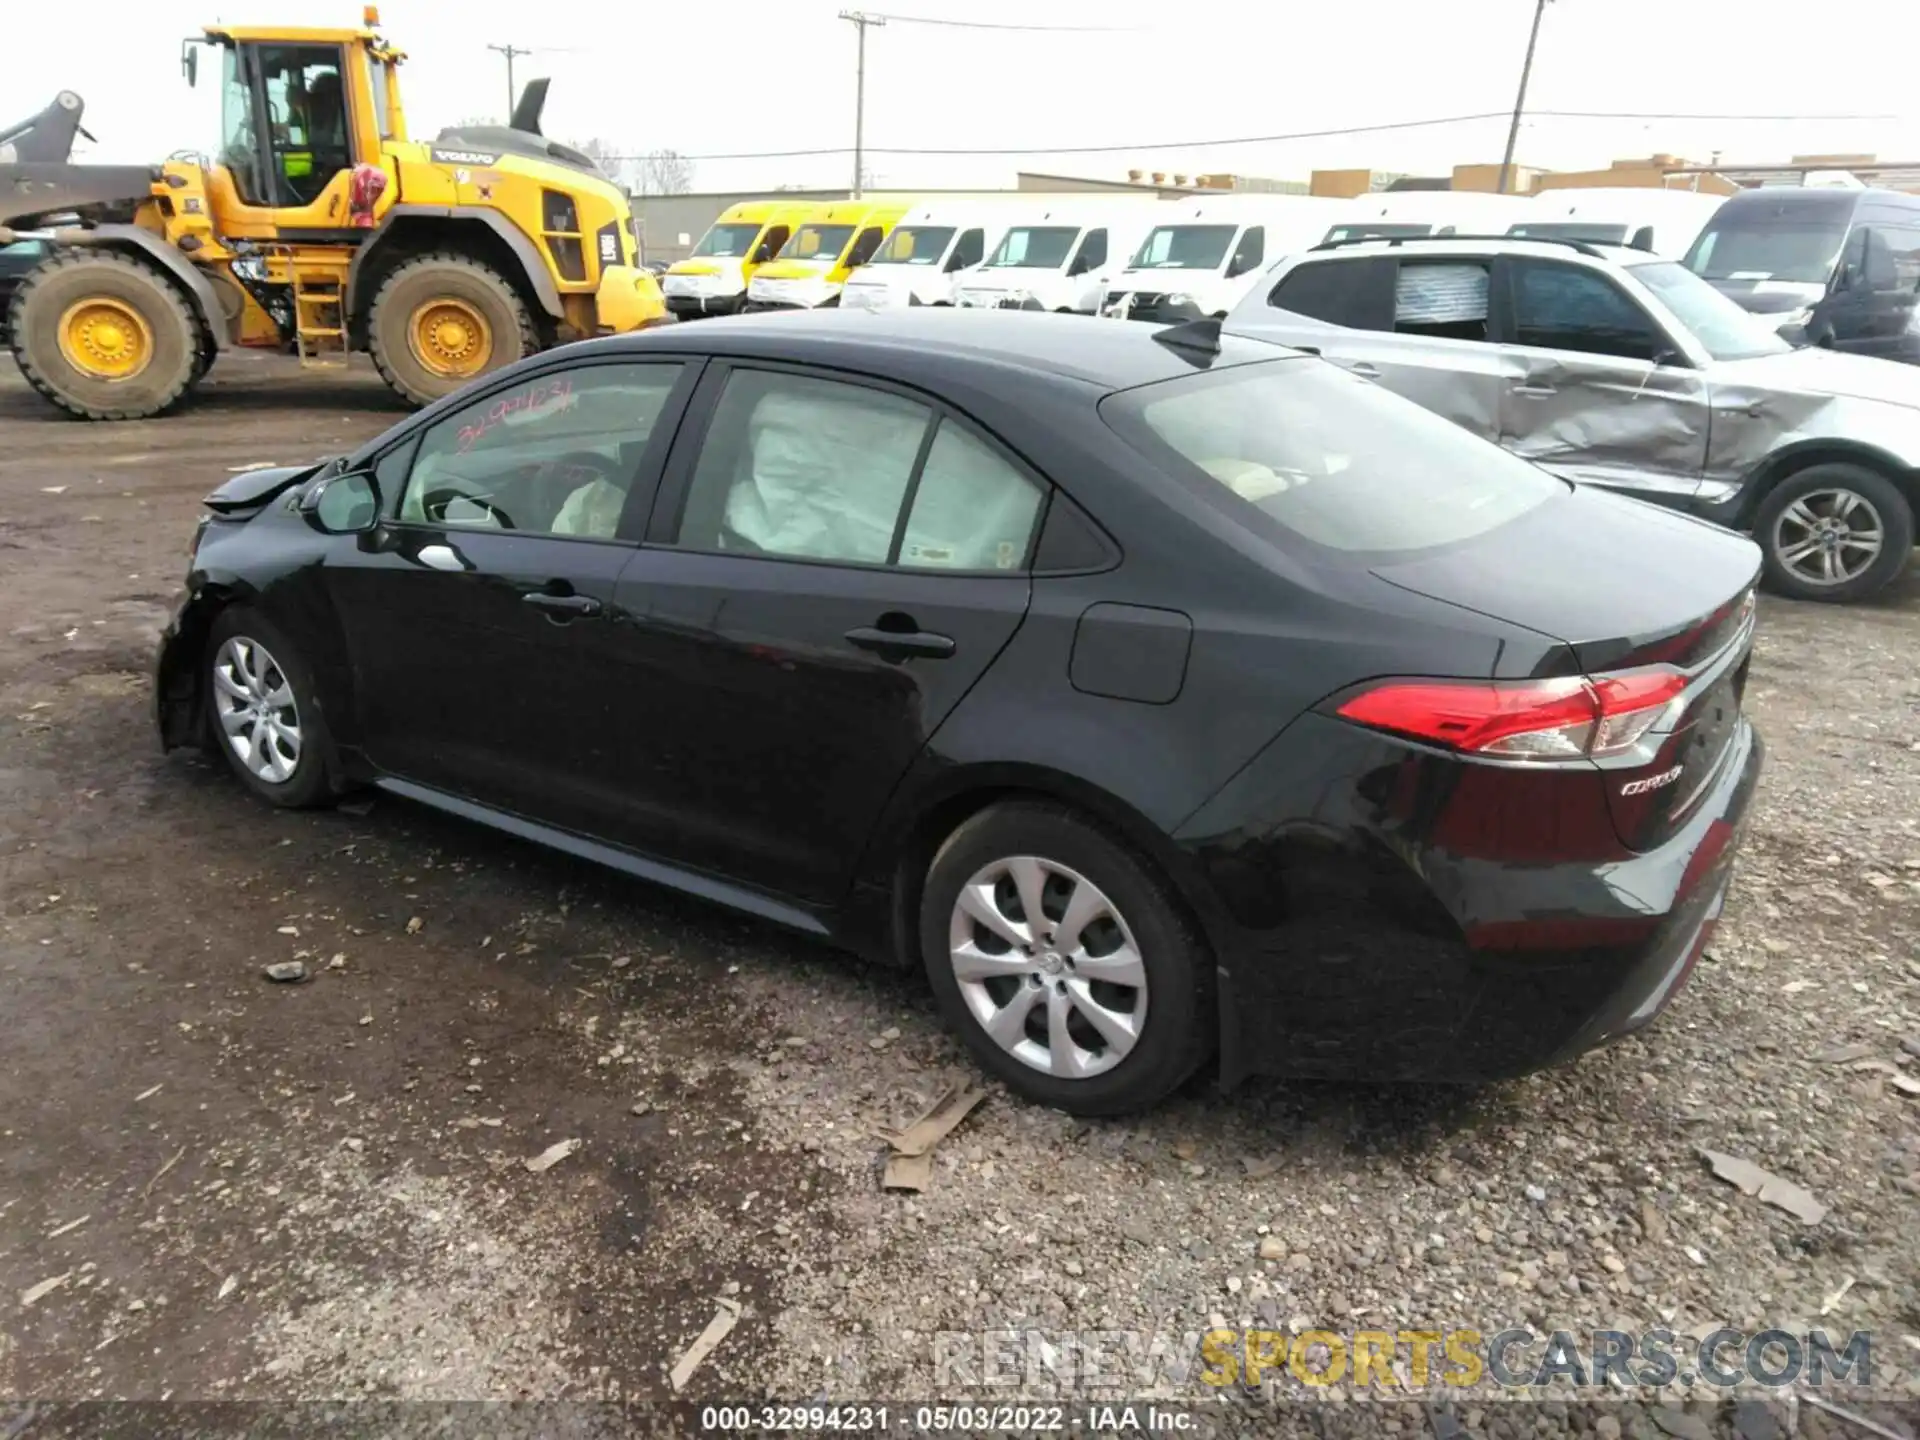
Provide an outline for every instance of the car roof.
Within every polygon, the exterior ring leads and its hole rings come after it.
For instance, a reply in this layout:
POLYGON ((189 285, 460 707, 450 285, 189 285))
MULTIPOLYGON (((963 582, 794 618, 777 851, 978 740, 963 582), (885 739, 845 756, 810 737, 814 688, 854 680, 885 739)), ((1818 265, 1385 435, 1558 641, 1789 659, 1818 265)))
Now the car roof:
POLYGON ((879 311, 828 309, 713 318, 589 342, 597 348, 783 360, 859 370, 929 387, 954 378, 988 379, 988 373, 1016 368, 1042 380, 1106 393, 1211 369, 1285 358, 1299 353, 1262 342, 1222 335, 1217 352, 1160 342, 1163 327, 1136 322, 1049 313, 938 307, 913 307, 879 311))
POLYGON ((1412 237, 1368 238, 1328 245, 1290 257, 1293 261, 1339 255, 1399 255, 1403 254, 1481 256, 1491 253, 1510 253, 1565 258, 1570 255, 1583 256, 1617 266, 1629 266, 1656 262, 1662 257, 1626 246, 1584 241, 1572 241, 1499 235, 1483 237, 1412 237))

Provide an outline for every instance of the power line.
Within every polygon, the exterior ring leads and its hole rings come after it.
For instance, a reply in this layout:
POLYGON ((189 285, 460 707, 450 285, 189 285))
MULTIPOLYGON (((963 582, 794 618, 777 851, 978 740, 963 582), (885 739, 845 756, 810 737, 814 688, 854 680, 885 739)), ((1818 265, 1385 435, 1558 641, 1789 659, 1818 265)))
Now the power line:
MULTIPOLYGON (((861 146, 864 155, 943 157, 1009 157, 1084 154, 1114 154, 1153 151, 1221 148, 1427 128, 1509 119, 1509 112, 1497 111, 1270 135, 1111 145, 1077 145, 985 149, 861 146)), ((1529 119, 1577 119, 1740 122, 1883 121, 1899 117, 1883 114, 1771 115, 1737 114, 1553 111, 1529 110, 1529 119)), ((840 146, 768 152, 689 154, 682 158, 697 162, 830 157, 850 154, 850 147, 840 146)), ((606 157, 617 161, 644 158, 622 155, 606 157)))
POLYGON ((509 43, 505 45, 488 44, 486 48, 500 54, 505 58, 508 95, 508 111, 509 117, 516 105, 516 94, 514 84, 514 61, 517 56, 525 56, 534 53, 529 49, 517 47, 509 43))

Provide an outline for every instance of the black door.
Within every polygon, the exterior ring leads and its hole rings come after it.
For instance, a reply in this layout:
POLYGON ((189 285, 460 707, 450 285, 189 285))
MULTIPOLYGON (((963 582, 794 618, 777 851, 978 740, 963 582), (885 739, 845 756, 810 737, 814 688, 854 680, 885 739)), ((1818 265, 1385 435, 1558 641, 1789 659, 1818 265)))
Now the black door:
POLYGON ((674 363, 612 363, 556 368, 489 393, 435 423, 379 474, 392 522, 328 565, 327 582, 344 626, 354 677, 357 730, 370 761, 390 775, 562 827, 596 835, 614 827, 618 801, 602 781, 622 740, 625 695, 619 682, 624 623, 615 592, 650 504, 672 426, 693 378, 689 368, 674 363))
POLYGON ((622 577, 616 598, 635 626, 626 659, 649 672, 637 685, 658 699, 631 714, 622 783, 635 799, 626 843, 765 890, 809 900, 836 899, 890 792, 942 721, 991 664, 1023 620, 1031 588, 1025 572, 1045 489, 960 418, 888 389, 781 369, 713 367, 677 444, 645 549, 622 577))

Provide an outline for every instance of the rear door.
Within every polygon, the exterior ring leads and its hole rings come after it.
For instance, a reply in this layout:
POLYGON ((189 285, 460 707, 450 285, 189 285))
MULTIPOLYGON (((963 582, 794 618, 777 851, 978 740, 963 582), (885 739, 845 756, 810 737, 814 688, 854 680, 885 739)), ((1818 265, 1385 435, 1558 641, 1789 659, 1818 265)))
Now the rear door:
POLYGON ((887 797, 948 714, 988 668, 1025 618, 1030 590, 1026 566, 1047 489, 966 419, 882 383, 768 364, 712 365, 673 453, 643 552, 621 579, 616 600, 630 623, 623 653, 643 672, 638 690, 654 698, 624 715, 622 769, 608 780, 634 799, 624 842, 763 890, 816 901, 837 899, 887 797))
POLYGON ((1710 433, 1710 398, 1707 384, 1659 322, 1610 275, 1597 269, 1549 259, 1508 257, 1499 263, 1509 375, 1500 397, 1499 444, 1571 481, 1615 487, 1661 503, 1684 506, 1700 487, 1710 433))

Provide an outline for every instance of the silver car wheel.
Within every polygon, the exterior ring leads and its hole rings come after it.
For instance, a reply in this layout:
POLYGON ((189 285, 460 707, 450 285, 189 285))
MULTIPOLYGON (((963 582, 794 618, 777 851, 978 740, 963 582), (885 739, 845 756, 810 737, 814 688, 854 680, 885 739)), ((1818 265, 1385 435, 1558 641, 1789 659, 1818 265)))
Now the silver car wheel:
POLYGON ((996 1044, 1032 1069, 1064 1079, 1084 1079, 1104 1073, 1124 1061, 1140 1039, 1147 1016, 1148 984, 1141 953, 1123 914, 1095 884, 1062 864, 1035 856, 1013 856, 994 861, 979 869, 960 890, 950 920, 950 959, 961 996, 975 1020, 996 1044))
POLYGON ((1884 523, 1877 509, 1864 497, 1842 486, 1814 490, 1792 501, 1775 519, 1770 540, 1775 557, 1792 575, 1810 585, 1824 587, 1840 585, 1862 576, 1880 556, 1885 543, 1884 523))
POLYGON ((269 651, 257 641, 237 634, 223 642, 213 663, 213 696, 216 716, 231 751, 252 775, 270 784, 283 784, 291 777, 300 760, 302 739, 299 715, 289 679, 269 651))

